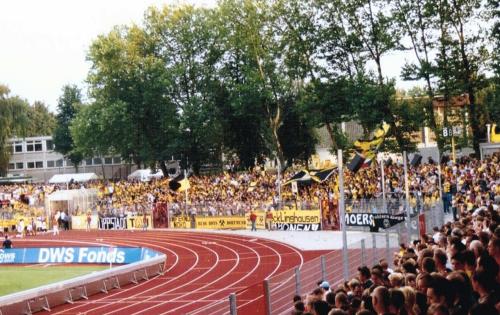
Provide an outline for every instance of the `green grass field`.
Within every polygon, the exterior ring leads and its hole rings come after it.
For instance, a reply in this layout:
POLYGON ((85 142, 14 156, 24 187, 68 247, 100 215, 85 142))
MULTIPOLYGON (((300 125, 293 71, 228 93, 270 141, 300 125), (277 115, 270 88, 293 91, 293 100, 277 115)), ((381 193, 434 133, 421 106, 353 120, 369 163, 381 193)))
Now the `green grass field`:
POLYGON ((73 278, 79 276, 108 268, 109 266, 84 266, 58 265, 45 267, 40 265, 34 266, 0 266, 0 296, 56 282, 73 278))

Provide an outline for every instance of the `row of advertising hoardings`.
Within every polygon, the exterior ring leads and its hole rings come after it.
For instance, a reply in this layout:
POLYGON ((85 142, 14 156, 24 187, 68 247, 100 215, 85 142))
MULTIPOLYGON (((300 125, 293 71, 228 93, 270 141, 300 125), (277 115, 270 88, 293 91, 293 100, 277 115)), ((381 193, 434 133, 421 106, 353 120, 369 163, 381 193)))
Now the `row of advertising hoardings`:
MULTIPOLYGON (((271 228, 275 230, 290 231, 316 231, 324 229, 322 217, 319 210, 280 210, 272 212, 271 228)), ((231 229, 236 230, 251 229, 250 212, 243 216, 176 216, 171 219, 171 227, 185 229, 193 228, 202 229, 231 229)), ((387 229, 405 221, 406 217, 404 214, 370 213, 345 213, 345 222, 347 227, 369 227, 375 230, 382 229, 387 229)), ((253 211, 256 215, 256 229, 267 229, 266 222, 266 211, 253 211)))
MULTIPOLYGON (((171 219, 171 227, 176 228, 217 229, 227 229, 236 230, 251 229, 252 224, 250 220, 250 212, 243 216, 176 216, 171 219)), ((279 210, 271 212, 273 217, 270 221, 272 229, 276 230, 316 231, 321 230, 321 216, 319 210, 279 210)), ((266 229, 266 211, 261 210, 253 211, 256 215, 256 229, 266 229)))

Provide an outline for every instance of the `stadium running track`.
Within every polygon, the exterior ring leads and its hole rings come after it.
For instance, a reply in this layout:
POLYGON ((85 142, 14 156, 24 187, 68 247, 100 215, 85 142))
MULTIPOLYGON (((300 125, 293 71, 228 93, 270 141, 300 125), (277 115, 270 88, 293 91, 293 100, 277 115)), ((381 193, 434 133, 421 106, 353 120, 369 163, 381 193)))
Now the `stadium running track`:
POLYGON ((85 314, 114 315, 125 314, 129 315, 142 314, 206 314, 204 307, 218 300, 228 301, 229 294, 240 291, 237 296, 238 304, 238 314, 265 314, 265 307, 262 284, 263 280, 295 267, 301 267, 304 262, 317 257, 326 252, 320 251, 303 251, 286 244, 266 239, 249 237, 233 234, 226 234, 161 230, 162 231, 128 231, 65 231, 59 236, 46 235, 13 240, 15 247, 69 246, 98 246, 105 245, 147 247, 166 254, 165 273, 135 285, 131 284, 111 291, 107 294, 102 293, 89 297, 89 300, 80 300, 73 304, 61 305, 41 314, 85 314))

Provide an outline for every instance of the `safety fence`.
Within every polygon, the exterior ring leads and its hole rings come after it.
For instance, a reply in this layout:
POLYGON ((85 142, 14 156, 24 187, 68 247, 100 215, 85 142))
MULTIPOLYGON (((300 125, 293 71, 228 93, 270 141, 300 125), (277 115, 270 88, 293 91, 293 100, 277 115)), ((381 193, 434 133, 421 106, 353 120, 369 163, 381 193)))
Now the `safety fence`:
POLYGON ((42 310, 49 311, 55 306, 68 303, 72 304, 81 299, 88 299, 89 296, 99 293, 107 293, 113 289, 118 289, 122 286, 130 283, 137 284, 142 280, 147 280, 152 276, 163 274, 166 256, 162 254, 158 256, 141 261, 105 270, 63 281, 0 297, 0 315, 15 314, 31 314, 42 310))
POLYGON ((309 200, 285 200, 279 201, 257 200, 250 203, 245 201, 210 201, 181 203, 177 202, 169 203, 169 209, 172 215, 189 215, 212 216, 225 216, 244 215, 252 210, 314 210, 320 208, 320 204, 309 200))
MULTIPOLYGON (((244 313, 267 314, 289 314, 293 306, 292 300, 295 295, 303 296, 317 288, 319 281, 328 281, 333 288, 357 276, 359 266, 371 266, 378 263, 382 260, 386 260, 389 266, 393 266, 394 255, 399 249, 399 244, 407 244, 412 240, 417 239, 421 233, 430 233, 435 226, 441 227, 444 223, 444 217, 442 204, 439 200, 433 203, 412 203, 409 208, 411 220, 409 223, 405 214, 405 221, 394 225, 376 233, 364 234, 368 236, 357 241, 349 243, 340 250, 333 251, 314 259, 310 260, 295 268, 271 277, 259 283, 229 295, 228 299, 217 301, 203 308, 205 314, 231 314, 244 313), (255 297, 256 292, 260 293, 255 297)), ((406 207, 403 201, 403 214, 406 207)), ((365 205, 369 203, 365 201, 365 205)))
MULTIPOLYGON (((349 214, 369 214, 374 216, 383 214, 398 215, 403 217, 405 222, 391 226, 385 229, 398 234, 405 233, 407 237, 410 231, 409 240, 418 239, 420 234, 431 233, 433 227, 440 227, 444 224, 445 216, 443 210, 443 202, 439 199, 429 199, 418 196, 411 198, 407 205, 403 194, 391 194, 385 201, 380 198, 373 199, 355 200, 350 199, 346 200, 346 208, 349 214), (408 232, 407 219, 407 207, 408 205, 411 220, 410 225, 410 229, 408 232)), ((347 230, 370 231, 370 225, 366 224, 351 224, 347 223, 347 230)))
MULTIPOLYGON (((203 307, 203 314, 235 314, 240 313, 269 314, 289 314, 293 306, 292 300, 295 295, 304 296, 317 288, 319 281, 328 281, 332 287, 336 287, 344 281, 357 276, 357 267, 379 263, 382 259, 388 261, 392 265, 394 254, 398 249, 400 238, 396 233, 386 233, 372 233, 371 236, 349 244, 345 250, 336 250, 311 260, 306 261, 302 265, 273 276, 263 281, 229 295, 228 299, 217 301, 203 307), (259 295, 255 297, 257 291, 259 295)), ((197 314, 196 311, 189 314, 197 314)))
POLYGON ((377 263, 382 259, 392 262, 393 255, 398 247, 398 239, 397 235, 388 233, 382 234, 374 234, 370 237, 348 245, 346 250, 333 251, 324 255, 309 261, 291 271, 288 271, 275 277, 272 277, 264 281, 264 287, 269 287, 269 290, 264 291, 269 295, 265 297, 266 302, 266 314, 289 314, 293 305, 292 301, 294 295, 298 295, 302 296, 313 291, 318 285, 318 281, 328 281, 332 287, 336 287, 343 282, 356 276, 358 267, 377 263))

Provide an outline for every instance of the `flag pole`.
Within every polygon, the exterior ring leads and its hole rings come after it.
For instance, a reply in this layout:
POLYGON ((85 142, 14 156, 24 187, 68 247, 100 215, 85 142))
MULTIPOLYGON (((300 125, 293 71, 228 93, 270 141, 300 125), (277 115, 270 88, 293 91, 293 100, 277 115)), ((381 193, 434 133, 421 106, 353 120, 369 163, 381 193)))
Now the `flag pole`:
POLYGON ((409 199, 410 196, 409 191, 409 180, 408 175, 407 156, 407 152, 403 150, 403 157, 404 175, 405 197, 405 205, 407 217, 407 226, 408 242, 411 242, 411 215, 409 199))
POLYGON ((383 156, 380 160, 381 176, 382 194, 383 210, 384 213, 388 213, 387 208, 386 193, 385 180, 385 176, 384 161, 383 156))
POLYGON ((340 221, 340 225, 342 230, 343 246, 343 263, 344 269, 343 267, 344 278, 348 279, 348 262, 347 243, 346 224, 345 217, 344 182, 343 159, 342 150, 338 148, 337 155, 337 162, 339 178, 339 205, 340 221))
MULTIPOLYGON (((188 213, 188 208, 187 210, 188 204, 188 189, 185 189, 185 214, 187 217, 188 213)), ((184 171, 184 180, 187 180, 187 173, 185 168, 184 171)))
POLYGON ((278 209, 275 210, 280 210, 281 208, 282 200, 281 183, 281 163, 279 159, 279 158, 277 159, 278 173, 278 209))

